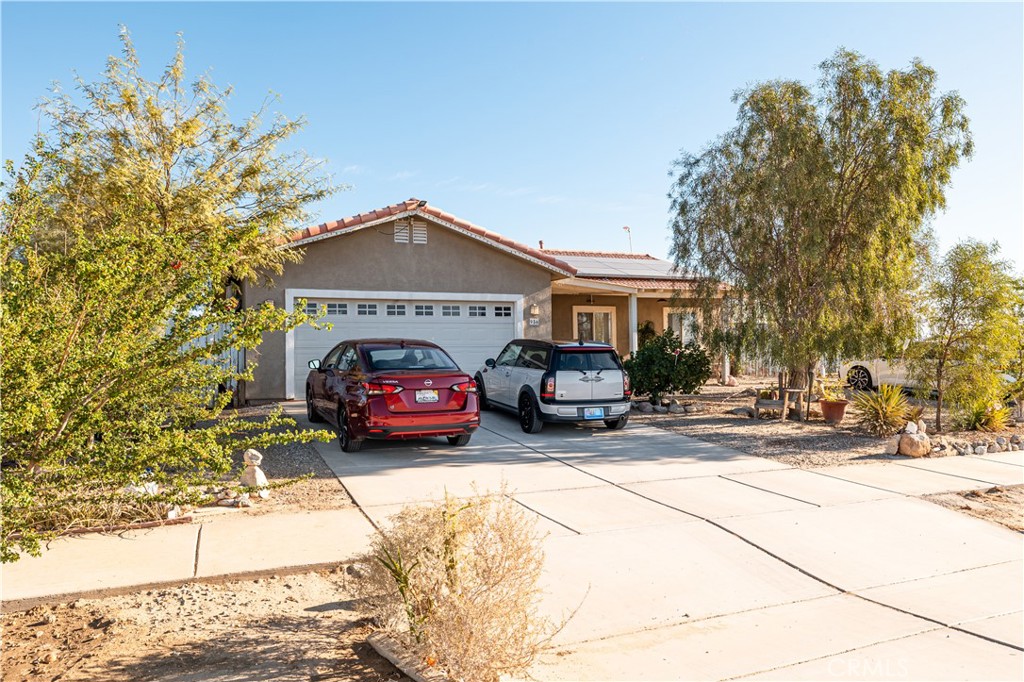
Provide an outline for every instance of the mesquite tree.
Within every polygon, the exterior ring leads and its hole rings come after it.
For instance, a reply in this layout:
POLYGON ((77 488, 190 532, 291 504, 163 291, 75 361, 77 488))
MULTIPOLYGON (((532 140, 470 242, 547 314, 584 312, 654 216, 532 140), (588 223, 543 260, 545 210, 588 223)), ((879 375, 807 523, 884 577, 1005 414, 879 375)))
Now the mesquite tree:
POLYGON ((913 301, 920 255, 928 251, 927 218, 943 207, 951 172, 973 150, 964 101, 955 93, 937 93, 935 72, 916 59, 907 70, 881 71, 877 64, 842 48, 820 66, 821 77, 815 90, 797 81, 781 80, 761 83, 735 94, 738 123, 697 154, 684 153, 676 162, 671 192, 675 259, 681 268, 701 279, 701 296, 709 306, 725 283, 734 325, 757 324, 760 347, 789 370, 792 383, 798 386, 819 358, 885 352, 914 334, 913 301))
POLYGON ((297 130, 301 123, 279 118, 264 126, 259 112, 238 125, 229 119, 225 107, 228 96, 203 77, 191 84, 185 81, 182 46, 159 80, 150 82, 142 74, 133 45, 124 31, 122 57, 110 57, 104 77, 97 83, 77 82, 77 96, 58 95, 41 105, 51 125, 18 170, 9 161, 2 203, 2 344, 0 429, 3 440, 3 531, 0 559, 10 562, 21 551, 38 552, 38 541, 68 525, 81 525, 85 508, 121 504, 124 486, 150 481, 164 485, 166 502, 188 498, 196 484, 230 470, 232 450, 249 445, 312 438, 313 433, 268 433, 267 428, 291 423, 276 417, 261 425, 237 419, 217 419, 229 396, 216 390, 248 375, 226 359, 229 350, 255 347, 266 332, 291 328, 307 318, 268 305, 241 308, 235 292, 239 280, 275 273, 299 254, 277 247, 290 225, 306 220, 304 207, 331 192, 316 163, 303 154, 281 154, 274 148, 297 130))

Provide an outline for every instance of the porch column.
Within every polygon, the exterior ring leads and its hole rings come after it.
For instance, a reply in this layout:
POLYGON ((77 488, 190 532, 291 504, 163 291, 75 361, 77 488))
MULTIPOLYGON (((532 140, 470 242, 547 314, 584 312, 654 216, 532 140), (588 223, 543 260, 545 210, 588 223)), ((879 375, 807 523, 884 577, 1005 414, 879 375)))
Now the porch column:
POLYGON ((638 349, 638 325, 637 302, 637 293, 631 293, 628 297, 629 305, 628 309, 629 327, 630 331, 629 340, 630 355, 634 354, 638 349))

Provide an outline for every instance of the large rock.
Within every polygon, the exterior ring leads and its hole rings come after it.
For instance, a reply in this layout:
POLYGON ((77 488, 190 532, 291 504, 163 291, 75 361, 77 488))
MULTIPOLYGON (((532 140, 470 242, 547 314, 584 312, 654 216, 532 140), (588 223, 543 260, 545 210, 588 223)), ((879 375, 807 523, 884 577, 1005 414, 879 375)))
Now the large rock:
POLYGON ((657 413, 666 413, 668 412, 668 408, 664 406, 660 405, 655 405, 657 406, 653 406, 653 411, 657 413))
POLYGON ((901 436, 899 443, 899 454, 912 457, 921 457, 930 454, 931 448, 930 440, 926 435, 914 433, 906 433, 901 436))
POLYGON ((916 434, 918 431, 918 425, 914 422, 908 422, 906 425, 904 430, 906 434, 916 434))
POLYGON ((917 432, 921 434, 927 434, 927 429, 925 423, 922 419, 918 419, 916 423, 917 432))
POLYGON ((674 414, 678 414, 683 413, 686 411, 683 406, 674 402, 668 406, 668 412, 674 414))
POLYGON ((650 402, 644 401, 633 404, 634 407, 638 412, 646 414, 652 413, 654 411, 653 406, 650 402))
POLYGON ((895 435, 890 438, 886 443, 885 448, 885 454, 890 455, 895 455, 899 453, 899 448, 901 439, 901 435, 895 435))
POLYGON ((751 407, 738 407, 728 411, 732 414, 739 416, 745 416, 751 418, 755 418, 756 414, 755 410, 751 407))

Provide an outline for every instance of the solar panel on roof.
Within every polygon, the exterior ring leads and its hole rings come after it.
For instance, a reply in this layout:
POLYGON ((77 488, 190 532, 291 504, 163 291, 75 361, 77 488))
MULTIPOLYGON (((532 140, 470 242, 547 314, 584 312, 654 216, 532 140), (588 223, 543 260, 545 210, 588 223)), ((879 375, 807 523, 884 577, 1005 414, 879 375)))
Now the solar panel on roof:
POLYGON ((677 276, 672 263, 668 261, 657 259, 647 259, 605 258, 590 256, 565 256, 561 258, 578 270, 578 275, 583 276, 660 278, 677 276))

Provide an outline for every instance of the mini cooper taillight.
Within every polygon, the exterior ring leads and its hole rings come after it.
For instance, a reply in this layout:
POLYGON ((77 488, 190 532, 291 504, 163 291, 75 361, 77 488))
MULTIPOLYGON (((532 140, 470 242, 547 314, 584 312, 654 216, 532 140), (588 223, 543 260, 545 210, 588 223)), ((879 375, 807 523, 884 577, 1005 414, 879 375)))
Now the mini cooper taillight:
POLYGON ((466 393, 477 393, 477 385, 475 381, 469 380, 471 381, 462 382, 451 386, 451 390, 455 392, 466 393))
POLYGON ((395 394, 399 393, 404 389, 400 386, 391 384, 387 384, 368 382, 362 382, 361 385, 365 389, 367 396, 374 396, 395 394))
POLYGON ((543 375, 541 383, 541 399, 554 399, 556 391, 556 376, 552 373, 543 375))
POLYGON ((626 398, 631 396, 631 387, 629 375, 625 372, 622 373, 623 379, 623 394, 626 398))

